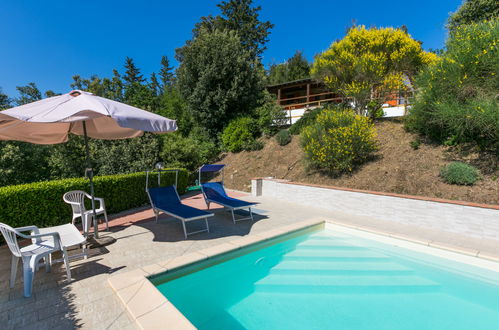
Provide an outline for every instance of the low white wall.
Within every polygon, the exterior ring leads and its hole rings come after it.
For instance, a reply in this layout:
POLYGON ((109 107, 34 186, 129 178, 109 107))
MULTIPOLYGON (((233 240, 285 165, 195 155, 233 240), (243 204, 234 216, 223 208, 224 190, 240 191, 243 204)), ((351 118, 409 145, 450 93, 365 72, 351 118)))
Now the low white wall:
POLYGON ((286 183, 284 180, 265 179, 261 179, 261 186, 255 182, 254 187, 260 188, 252 194, 256 195, 261 192, 262 196, 285 200, 285 201, 315 207, 361 216, 365 216, 381 220, 433 229, 473 237, 499 241, 499 209, 475 207, 446 203, 364 193, 286 183))

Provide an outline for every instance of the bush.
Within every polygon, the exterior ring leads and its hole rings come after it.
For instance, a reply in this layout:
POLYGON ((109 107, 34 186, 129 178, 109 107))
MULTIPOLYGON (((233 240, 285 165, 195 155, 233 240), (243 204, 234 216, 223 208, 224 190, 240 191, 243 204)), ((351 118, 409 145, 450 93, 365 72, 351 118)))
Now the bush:
POLYGON ((410 130, 417 131, 441 143, 447 140, 449 144, 455 144, 471 142, 475 143, 484 150, 488 149, 495 151, 499 150, 499 107, 497 93, 499 89, 499 75, 497 69, 499 65, 498 42, 499 36, 499 20, 458 27, 451 34, 447 43, 447 50, 440 61, 422 71, 416 79, 417 93, 415 103, 406 121, 406 127, 410 130))
MULTIPOLYGON (((81 178, 66 179, 0 187, 0 221, 14 227, 33 225, 40 227, 54 226, 70 222, 71 218, 71 207, 63 201, 62 197, 65 192, 73 190, 80 190, 89 191, 89 183, 87 179, 81 178)), ((147 204, 148 198, 145 190, 146 176, 144 172, 137 173, 94 177, 95 195, 105 199, 107 211, 111 214, 147 204)), ((188 172, 181 168, 178 177, 178 190, 180 194, 185 192, 188 181, 188 172)), ((161 185, 172 185, 175 181, 175 172, 163 172, 161 185)), ((156 174, 150 181, 151 186, 157 185, 156 174)))
POLYGON ((320 114, 323 109, 322 107, 319 107, 308 111, 300 118, 289 128, 289 132, 293 135, 299 135, 305 127, 309 126, 315 123, 316 119, 316 117, 320 114))
POLYGON ((289 119, 286 113, 276 102, 275 98, 269 92, 265 91, 263 104, 255 110, 256 114, 258 117, 258 126, 261 130, 263 134, 267 136, 271 136, 278 132, 281 127, 289 123, 289 119))
POLYGON ((170 167, 180 167, 185 168, 194 173, 202 164, 211 163, 217 156, 219 152, 219 149, 211 137, 205 132, 198 128, 195 128, 188 137, 184 137, 177 132, 163 135, 163 145, 160 153, 160 157, 165 164, 170 167))
POLYGON ((464 185, 473 185, 480 177, 478 170, 472 166, 461 162, 453 162, 442 168, 440 174, 444 182, 451 184, 464 185))
POLYGON ((415 139, 417 140, 414 140, 409 143, 412 149, 417 150, 418 150, 421 144, 421 141, 419 139, 415 139))
POLYGON ((258 126, 255 120, 249 117, 240 117, 230 122, 228 126, 224 130, 222 134, 222 141, 224 149, 231 152, 239 152, 243 150, 254 150, 256 138, 259 133, 258 126))
POLYGON ((278 132, 275 137, 277 142, 280 146, 284 146, 291 142, 292 137, 288 130, 287 129, 283 129, 278 132))
POLYGON ((316 119, 316 123, 311 126, 305 128, 302 133, 302 146, 305 152, 307 159, 312 166, 332 173, 351 172, 355 166, 367 160, 377 148, 376 141, 376 132, 372 123, 368 118, 356 114, 351 110, 335 110, 327 109, 320 113, 316 119))

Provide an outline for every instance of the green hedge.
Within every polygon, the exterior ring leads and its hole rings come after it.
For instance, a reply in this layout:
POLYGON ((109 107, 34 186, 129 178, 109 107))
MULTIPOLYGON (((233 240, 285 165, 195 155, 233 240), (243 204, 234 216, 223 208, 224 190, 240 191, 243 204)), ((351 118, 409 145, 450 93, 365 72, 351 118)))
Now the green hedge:
MULTIPOLYGON (((33 225, 40 227, 53 226, 68 223, 71 219, 71 207, 63 201, 62 197, 65 192, 73 190, 83 190, 89 192, 89 180, 82 178, 75 178, 0 187, 0 221, 14 227, 33 225)), ((94 183, 96 196, 104 198, 108 214, 111 214, 147 204, 148 198, 145 189, 146 175, 144 171, 138 173, 103 176, 95 176, 94 183)), ((187 170, 180 168, 178 176, 178 192, 182 195, 186 190, 189 176, 187 170)), ((161 186, 175 183, 175 172, 162 172, 161 186)), ((153 172, 150 182, 150 186, 157 186, 157 174, 153 172)))

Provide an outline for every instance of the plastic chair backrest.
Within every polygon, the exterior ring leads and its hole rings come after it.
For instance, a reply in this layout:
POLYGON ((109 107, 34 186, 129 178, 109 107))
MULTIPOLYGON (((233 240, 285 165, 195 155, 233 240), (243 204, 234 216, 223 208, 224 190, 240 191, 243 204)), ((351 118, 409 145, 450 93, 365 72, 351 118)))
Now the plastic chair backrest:
POLYGON ((17 231, 13 228, 3 223, 0 223, 0 230, 6 241, 9 248, 13 254, 17 257, 21 257, 22 256, 17 240, 17 231))
POLYGON ((73 213, 76 214, 82 214, 86 211, 84 203, 84 201, 86 193, 83 191, 75 190, 77 191, 72 191, 66 192, 63 196, 63 200, 67 203, 71 205, 73 213))
POLYGON ((222 182, 209 182, 201 185, 203 192, 206 196, 208 198, 216 198, 217 196, 228 197, 223 185, 222 182))
POLYGON ((174 186, 165 186, 167 187, 148 188, 148 193, 150 197, 152 204, 156 206, 168 204, 181 204, 180 199, 174 186))

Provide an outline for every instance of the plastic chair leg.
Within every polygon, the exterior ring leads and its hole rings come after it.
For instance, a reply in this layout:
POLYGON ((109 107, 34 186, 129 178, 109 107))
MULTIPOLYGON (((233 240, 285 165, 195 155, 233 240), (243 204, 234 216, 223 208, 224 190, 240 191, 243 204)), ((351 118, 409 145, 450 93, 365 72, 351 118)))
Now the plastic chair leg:
POLYGON ((106 225, 106 229, 107 231, 109 230, 108 221, 107 211, 104 209, 104 216, 106 225))
POLYGON ((38 261, 36 257, 31 257, 33 258, 23 258, 23 271, 24 293, 24 297, 31 297, 32 293, 34 276, 35 269, 37 261, 38 261))
POLYGON ((45 265, 45 270, 47 273, 51 271, 51 254, 47 255, 44 259, 45 265))
POLYGON ((10 284, 10 288, 12 288, 14 287, 16 278, 18 265, 19 261, 20 258, 13 255, 12 254, 11 265, 11 271, 10 284))

